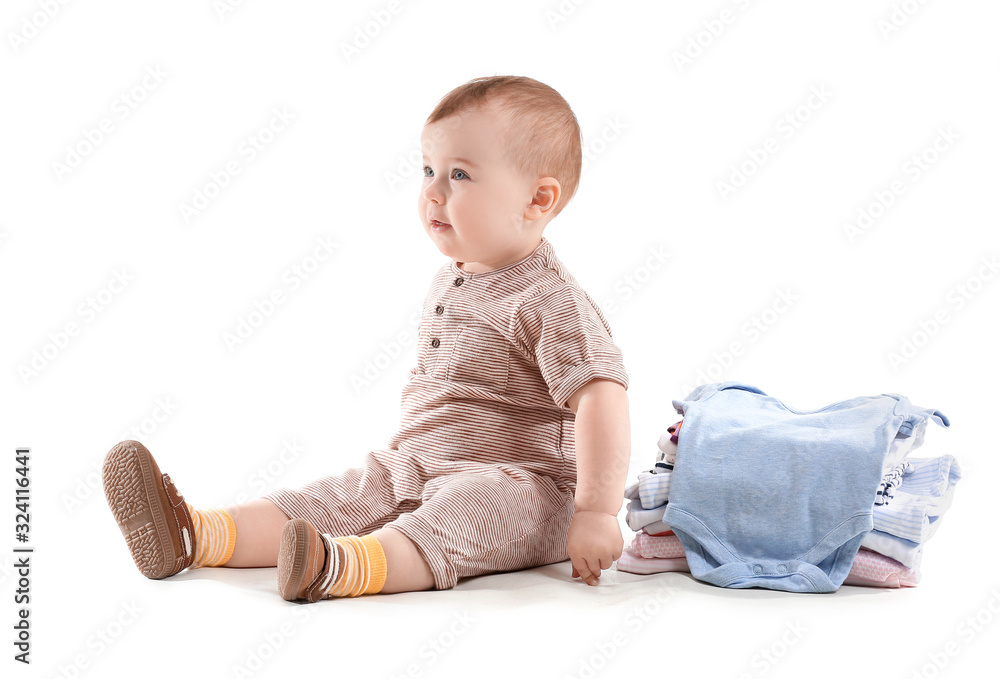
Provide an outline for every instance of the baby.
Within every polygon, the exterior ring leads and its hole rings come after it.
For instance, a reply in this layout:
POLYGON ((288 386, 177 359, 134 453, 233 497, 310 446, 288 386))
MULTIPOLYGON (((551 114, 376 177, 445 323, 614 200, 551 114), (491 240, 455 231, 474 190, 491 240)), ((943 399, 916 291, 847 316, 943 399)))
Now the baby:
POLYGON ((434 276, 421 313, 417 362, 402 391, 402 423, 385 448, 368 452, 362 466, 317 480, 299 489, 280 489, 252 502, 223 509, 194 509, 140 442, 124 440, 108 453, 102 470, 107 499, 139 570, 156 580, 196 566, 277 567, 279 593, 284 599, 315 601, 329 597, 453 588, 461 578, 572 560, 572 575, 592 585, 622 554, 623 540, 618 521, 630 454, 628 376, 604 315, 557 257, 542 231, 575 194, 581 171, 581 134, 575 115, 557 91, 528 77, 501 76, 475 79, 446 94, 426 121, 421 140, 425 172, 416 207, 424 230, 448 261, 434 276))

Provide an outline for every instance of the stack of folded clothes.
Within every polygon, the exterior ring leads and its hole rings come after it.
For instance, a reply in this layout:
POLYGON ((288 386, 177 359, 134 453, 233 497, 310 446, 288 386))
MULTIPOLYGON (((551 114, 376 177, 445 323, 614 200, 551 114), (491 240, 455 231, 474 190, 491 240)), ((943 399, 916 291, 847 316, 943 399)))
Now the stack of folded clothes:
POLYGON ((958 461, 950 455, 927 458, 911 457, 910 453, 922 444, 926 427, 924 423, 914 429, 913 436, 894 438, 883 467, 883 476, 873 508, 873 529, 862 540, 861 547, 878 553, 918 572, 924 543, 933 536, 940 524, 940 519, 952 503, 955 485, 962 476, 958 461))
MULTIPOLYGON (((955 485, 961 476, 959 465, 952 455, 918 459, 909 454, 922 445, 928 419, 911 416, 912 428, 904 425, 891 441, 882 463, 882 476, 871 511, 871 530, 864 534, 843 584, 893 588, 915 586, 920 580, 919 567, 923 545, 937 531, 942 516, 951 504, 955 485)), ((652 468, 639 474, 636 481, 624 491, 628 500, 626 522, 636 534, 617 562, 620 571, 642 574, 690 570, 682 540, 664 520, 670 497, 670 487, 680 443, 684 419, 668 427, 658 441, 655 463, 652 468)), ((778 584, 771 588, 795 591, 830 591, 831 587, 816 588, 778 584)), ((947 419, 934 410, 916 411, 925 414, 947 427, 947 419)), ((722 388, 752 390, 752 395, 767 396, 757 390, 733 383, 723 383, 722 388)), ((746 565, 752 574, 761 572, 751 558, 746 565)), ((698 545, 700 563, 710 556, 698 545)), ((743 582, 732 586, 773 586, 743 582)), ((775 575, 785 574, 784 564, 779 564, 775 575)), ((742 494, 753 493, 752 487, 739 490, 742 494)), ((716 493, 726 493, 726 488, 717 488, 716 493)))

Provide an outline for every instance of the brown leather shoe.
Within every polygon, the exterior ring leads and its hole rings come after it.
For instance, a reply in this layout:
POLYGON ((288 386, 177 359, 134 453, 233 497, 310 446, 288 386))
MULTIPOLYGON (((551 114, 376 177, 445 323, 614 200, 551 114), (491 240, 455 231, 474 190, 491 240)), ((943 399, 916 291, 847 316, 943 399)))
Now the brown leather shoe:
POLYGON ((162 474, 148 449, 137 441, 128 440, 117 444, 106 456, 102 470, 104 490, 108 502, 138 569, 148 578, 161 579, 175 574, 188 567, 193 561, 195 552, 193 522, 183 497, 166 474, 162 474))
MULTIPOLYGON (((299 518, 288 520, 282 531, 277 565, 278 571, 278 590, 283 599, 290 601, 303 599, 312 602, 322 599, 331 577, 330 551, 325 540, 309 521, 299 518)), ((335 576, 338 564, 334 555, 333 571, 335 576)))

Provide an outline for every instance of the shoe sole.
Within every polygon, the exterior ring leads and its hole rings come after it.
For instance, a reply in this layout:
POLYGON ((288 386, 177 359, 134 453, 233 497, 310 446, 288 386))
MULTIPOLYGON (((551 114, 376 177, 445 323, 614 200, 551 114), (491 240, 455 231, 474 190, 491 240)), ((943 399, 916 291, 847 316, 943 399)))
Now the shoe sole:
POLYGON ((288 521, 282 529, 278 562, 278 587, 281 597, 288 601, 294 601, 302 598, 300 593, 308 583, 304 583, 309 552, 309 537, 312 526, 302 518, 296 518, 288 521))
POLYGON ((115 519, 119 526, 137 567, 144 576, 151 579, 162 579, 179 571, 184 558, 179 535, 173 535, 169 527, 175 523, 169 501, 163 488, 162 474, 148 449, 137 441, 123 441, 115 446, 106 456, 102 471, 105 494, 115 519))

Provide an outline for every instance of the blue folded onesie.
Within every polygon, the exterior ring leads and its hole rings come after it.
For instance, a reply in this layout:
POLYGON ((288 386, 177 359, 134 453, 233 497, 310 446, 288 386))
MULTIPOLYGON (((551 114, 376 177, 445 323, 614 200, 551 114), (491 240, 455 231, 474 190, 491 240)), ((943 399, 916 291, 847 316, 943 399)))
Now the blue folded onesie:
POLYGON ((799 592, 827 592, 836 590, 845 581, 864 535, 873 528, 872 513, 886 455, 894 436, 909 436, 918 424, 930 419, 947 428, 949 419, 937 410, 916 408, 905 397, 894 394, 853 398, 813 411, 797 411, 752 386, 732 381, 700 386, 685 399, 672 404, 684 417, 664 520, 682 541, 692 576, 714 585, 736 588, 758 587, 799 592))

